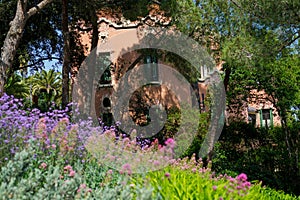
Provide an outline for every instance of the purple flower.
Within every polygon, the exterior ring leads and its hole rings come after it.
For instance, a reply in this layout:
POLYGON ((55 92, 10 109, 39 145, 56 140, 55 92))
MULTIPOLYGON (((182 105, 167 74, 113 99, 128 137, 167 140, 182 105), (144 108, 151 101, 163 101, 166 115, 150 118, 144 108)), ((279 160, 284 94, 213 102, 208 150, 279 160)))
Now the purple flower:
POLYGON ((217 187, 215 184, 212 188, 215 192, 217 188, 217 187))

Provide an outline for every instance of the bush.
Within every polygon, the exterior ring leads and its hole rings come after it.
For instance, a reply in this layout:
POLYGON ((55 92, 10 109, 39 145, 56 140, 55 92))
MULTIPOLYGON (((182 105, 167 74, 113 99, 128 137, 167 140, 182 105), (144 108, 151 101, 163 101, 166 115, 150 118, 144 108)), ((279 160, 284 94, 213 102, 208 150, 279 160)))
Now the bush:
MULTIPOLYGON (((248 174, 249 178, 253 180, 261 180, 263 184, 295 194, 300 195, 298 188, 300 187, 300 171, 291 173, 291 168, 299 168, 300 165, 295 166, 295 162, 292 162, 288 153, 285 141, 285 135, 282 127, 275 127, 267 130, 265 129, 255 128, 251 125, 242 122, 238 122, 225 127, 215 148, 215 152, 213 160, 214 168, 218 173, 222 173, 230 171, 234 173, 244 172, 248 174)), ((293 127, 290 127, 291 134, 296 135, 298 131, 295 124, 293 127)))

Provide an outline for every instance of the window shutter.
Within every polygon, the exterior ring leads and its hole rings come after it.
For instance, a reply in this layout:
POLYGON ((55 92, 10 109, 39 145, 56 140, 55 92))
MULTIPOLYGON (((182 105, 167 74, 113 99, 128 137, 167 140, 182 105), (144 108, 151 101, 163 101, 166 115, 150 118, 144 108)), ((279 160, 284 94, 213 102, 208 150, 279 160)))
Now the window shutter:
POLYGON ((262 109, 259 110, 260 116, 260 127, 263 127, 263 116, 262 109))
POLYGON ((270 124, 272 128, 273 126, 273 111, 274 110, 270 109, 270 124))
POLYGON ((145 56, 144 60, 144 64, 147 66, 145 66, 144 77, 146 77, 147 81, 152 80, 150 79, 151 77, 151 57, 152 56, 149 55, 145 56))

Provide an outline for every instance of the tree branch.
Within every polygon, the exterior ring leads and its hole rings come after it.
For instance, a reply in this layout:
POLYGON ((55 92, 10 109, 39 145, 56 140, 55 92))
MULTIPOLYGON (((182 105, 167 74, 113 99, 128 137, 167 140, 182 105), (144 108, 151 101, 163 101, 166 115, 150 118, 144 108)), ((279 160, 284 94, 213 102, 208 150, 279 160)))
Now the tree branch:
POLYGON ((41 61, 49 60, 53 60, 51 59, 57 60, 61 60, 61 58, 57 57, 48 57, 46 58, 41 58, 39 59, 35 62, 31 64, 18 68, 17 70, 25 69, 33 66, 37 64, 43 62, 41 61))
POLYGON ((237 1, 231 0, 229 1, 232 2, 235 6, 241 10, 243 10, 250 13, 255 17, 262 19, 266 19, 265 18, 263 15, 259 15, 252 12, 248 10, 248 11, 243 8, 241 8, 243 7, 236 2, 237 1))
POLYGON ((42 9, 48 4, 52 3, 54 1, 52 0, 43 0, 43 1, 39 3, 39 4, 34 7, 30 8, 28 12, 27 13, 27 19, 31 17, 31 16, 35 14, 42 9))
POLYGON ((294 43, 297 39, 300 39, 300 31, 298 31, 298 32, 293 35, 299 34, 297 35, 299 36, 297 36, 291 40, 290 41, 286 41, 279 49, 278 52, 280 52, 285 48, 288 46, 289 46, 294 43))
POLYGON ((92 30, 94 29, 91 27, 86 28, 82 28, 79 26, 75 26, 75 29, 76 27, 79 31, 88 32, 92 30))

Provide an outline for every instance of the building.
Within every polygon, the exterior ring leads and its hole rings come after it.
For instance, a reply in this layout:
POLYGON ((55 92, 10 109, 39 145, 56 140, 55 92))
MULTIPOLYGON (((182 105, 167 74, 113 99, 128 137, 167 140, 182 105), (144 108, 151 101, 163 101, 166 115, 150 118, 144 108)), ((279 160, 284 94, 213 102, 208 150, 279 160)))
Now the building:
MULTIPOLYGON (((161 84, 161 78, 166 75, 159 68, 159 64, 165 64, 176 68, 176 62, 172 63, 160 52, 154 49, 150 49, 142 53, 138 50, 134 50, 134 46, 139 43, 143 38, 141 35, 145 27, 168 26, 171 19, 164 16, 159 9, 159 5, 153 4, 147 16, 136 21, 132 21, 126 20, 120 16, 111 15, 110 12, 99 12, 98 24, 99 36, 97 55, 96 66, 100 71, 104 70, 102 76, 98 78, 95 91, 89 100, 85 99, 81 100, 81 105, 85 106, 88 101, 95 102, 94 109, 96 116, 101 118, 104 123, 109 125, 112 124, 114 119, 112 109, 114 105, 113 98, 115 91, 125 86, 120 84, 121 79, 128 71, 136 69, 136 66, 145 65, 148 82, 146 86, 140 87, 133 92, 129 100, 129 114, 135 123, 142 126, 148 124, 150 120, 150 107, 156 105, 157 109, 165 109, 167 110, 180 107, 180 98, 169 88, 161 84), (124 54, 124 49, 133 47, 133 51, 128 51, 124 54)), ((251 93, 252 98, 249 99, 240 106, 230 105, 227 110, 227 123, 241 119, 258 127, 268 127, 281 124, 276 110, 271 103, 267 101, 263 92, 258 92, 253 90, 251 93)), ((213 71, 210 67, 201 66, 200 69, 201 74, 196 81, 192 83, 192 90, 185 89, 183 96, 189 98, 193 93, 197 98, 197 100, 189 99, 195 104, 199 105, 201 112, 207 111, 204 104, 207 94, 207 86, 210 75, 213 71)), ((87 45, 87 55, 91 50, 91 34, 86 33, 82 33, 82 43, 87 45)), ((222 63, 219 56, 214 56, 217 62, 216 67, 218 70, 222 70, 222 63)), ((138 85, 139 77, 131 78, 130 83, 138 85)), ((215 45, 211 45, 212 51, 217 51, 218 47, 215 45)), ((175 79, 170 82, 176 83, 175 79)))

